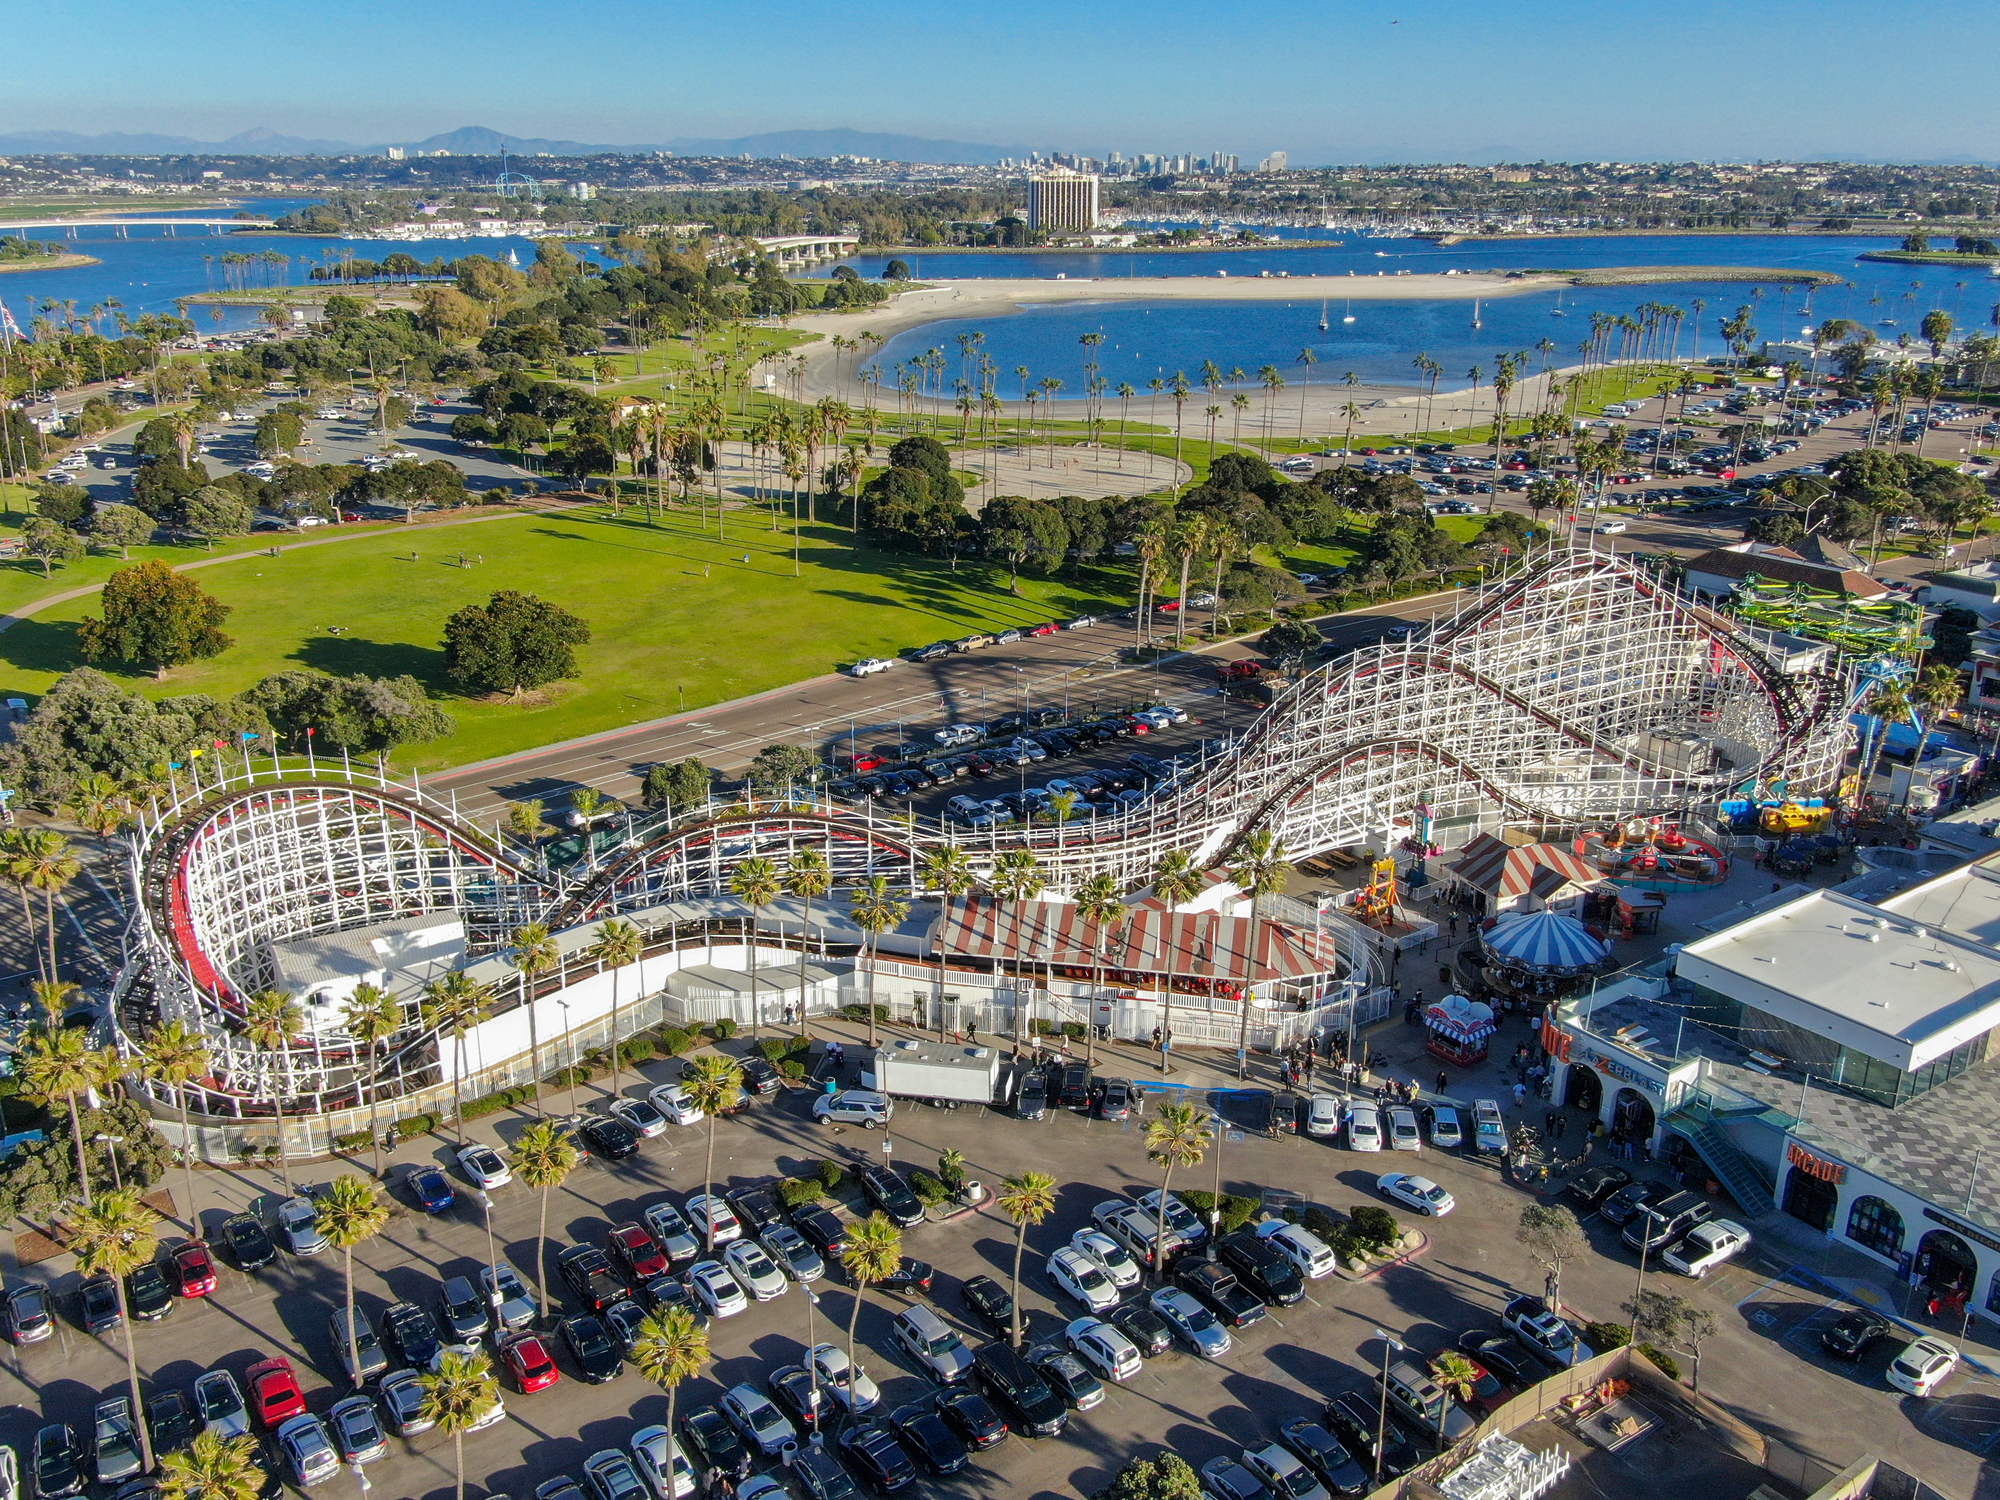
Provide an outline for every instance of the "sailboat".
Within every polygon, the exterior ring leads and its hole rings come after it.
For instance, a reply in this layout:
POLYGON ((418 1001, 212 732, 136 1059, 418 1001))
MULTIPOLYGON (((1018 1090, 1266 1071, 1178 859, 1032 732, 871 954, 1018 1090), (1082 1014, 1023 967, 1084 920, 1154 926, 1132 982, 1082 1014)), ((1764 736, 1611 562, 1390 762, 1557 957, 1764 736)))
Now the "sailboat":
POLYGON ((1323 298, 1322 313, 1318 326, 1321 331, 1327 331, 1330 327, 1327 308, 1329 299, 1323 298))
POLYGON ((1478 329, 1482 327, 1482 322, 1480 316, 1480 300, 1476 298, 1471 325, 1474 329, 1478 329))
POLYGON ((1356 320, 1351 311, 1351 298, 1346 300, 1343 321, 1344 324, 1351 324, 1356 320))
POLYGON ((1567 310, 1561 306, 1561 300, 1564 289, 1559 288, 1557 301, 1555 306, 1550 311, 1550 315, 1558 317, 1567 316, 1567 310))

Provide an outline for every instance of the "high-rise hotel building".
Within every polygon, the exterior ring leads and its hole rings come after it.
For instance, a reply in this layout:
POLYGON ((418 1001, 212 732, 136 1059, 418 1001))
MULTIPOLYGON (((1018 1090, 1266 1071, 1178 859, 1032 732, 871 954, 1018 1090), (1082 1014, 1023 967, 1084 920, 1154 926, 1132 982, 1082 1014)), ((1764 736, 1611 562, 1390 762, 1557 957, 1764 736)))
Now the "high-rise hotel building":
POLYGON ((1045 231, 1062 230, 1087 231, 1097 227, 1099 212, 1099 180, 1095 175, 1079 173, 1061 167, 1028 178, 1028 222, 1030 230, 1045 231))

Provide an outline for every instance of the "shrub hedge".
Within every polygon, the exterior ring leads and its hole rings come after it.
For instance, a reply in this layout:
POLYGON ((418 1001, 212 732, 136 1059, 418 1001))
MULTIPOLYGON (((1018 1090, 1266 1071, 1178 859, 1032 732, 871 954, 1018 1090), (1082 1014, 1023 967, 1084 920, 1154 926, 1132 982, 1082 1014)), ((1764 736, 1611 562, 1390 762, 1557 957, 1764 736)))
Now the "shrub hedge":
POLYGON ((914 1169, 909 1176, 912 1190, 921 1201, 930 1206, 941 1205, 949 1201, 951 1194, 942 1181, 934 1175, 921 1169, 914 1169))
POLYGON ((828 1193, 834 1194, 839 1192, 847 1177, 847 1169, 834 1159, 823 1159, 817 1166, 817 1178, 828 1193))
POLYGON ((825 1197, 826 1188, 817 1178, 788 1177, 781 1180, 778 1186, 777 1195, 783 1206, 789 1210, 820 1201, 825 1197))
MULTIPOLYGON (((1261 1205, 1259 1199, 1224 1193, 1220 1200, 1220 1232, 1226 1234, 1244 1226, 1258 1211, 1261 1205)), ((1200 1190, 1182 1190, 1176 1194, 1204 1223, 1208 1221, 1217 1204, 1216 1194, 1200 1190)))
POLYGON ((1389 1211, 1376 1205, 1357 1205, 1350 1210, 1351 1232, 1367 1247, 1379 1253, 1394 1249, 1400 1242, 1403 1228, 1389 1211))

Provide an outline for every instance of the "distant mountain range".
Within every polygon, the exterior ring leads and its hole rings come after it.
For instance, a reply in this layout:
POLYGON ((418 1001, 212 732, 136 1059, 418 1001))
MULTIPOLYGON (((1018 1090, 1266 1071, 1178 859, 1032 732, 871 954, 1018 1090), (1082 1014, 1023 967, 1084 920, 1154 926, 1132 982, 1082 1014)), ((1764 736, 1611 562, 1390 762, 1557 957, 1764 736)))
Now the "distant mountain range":
POLYGON ((679 138, 658 144, 608 145, 558 139, 517 137, 485 127, 465 127, 423 139, 367 145, 280 135, 262 127, 208 143, 187 137, 145 133, 86 135, 68 131, 22 131, 0 134, 0 153, 23 155, 58 154, 114 156, 155 155, 221 155, 300 156, 378 154, 395 144, 408 151, 473 156, 498 156, 503 147, 511 154, 573 156, 670 151, 680 155, 821 158, 836 156, 859 156, 896 161, 959 165, 992 165, 1004 157, 1025 157, 1028 149, 844 129, 780 131, 734 138, 679 138))

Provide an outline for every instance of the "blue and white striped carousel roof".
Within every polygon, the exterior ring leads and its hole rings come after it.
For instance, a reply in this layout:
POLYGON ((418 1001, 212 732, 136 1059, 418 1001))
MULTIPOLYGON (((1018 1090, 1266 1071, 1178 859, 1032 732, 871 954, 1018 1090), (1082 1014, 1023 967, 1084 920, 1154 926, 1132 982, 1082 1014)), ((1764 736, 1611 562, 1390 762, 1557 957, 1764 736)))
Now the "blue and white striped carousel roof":
POLYGON ((1483 936, 1484 945, 1489 954, 1523 966, 1551 972, 1582 970, 1600 965, 1609 955, 1609 946, 1589 933, 1580 921, 1570 916, 1547 910, 1503 918, 1483 936))

